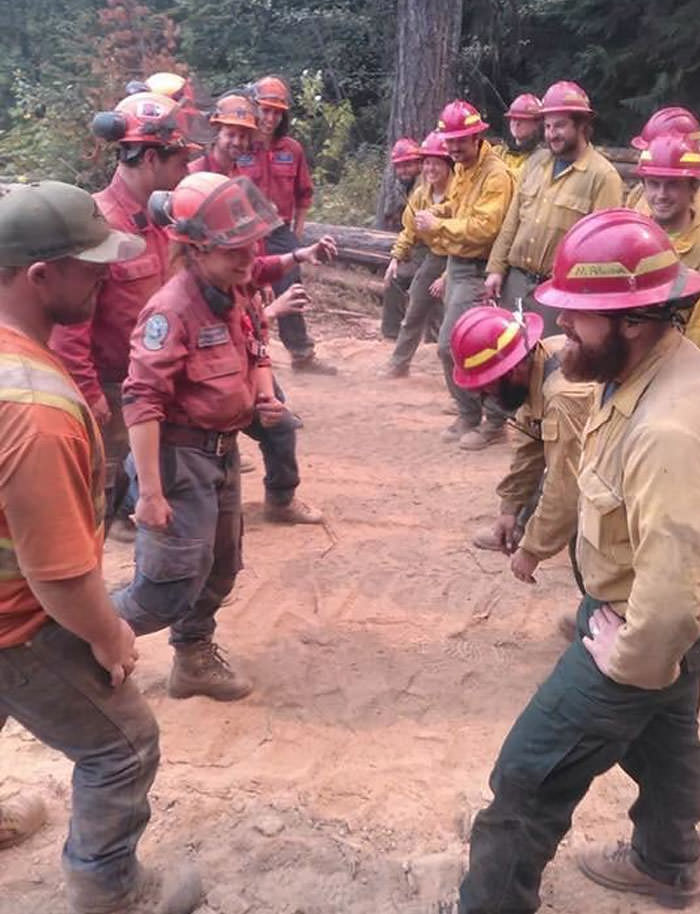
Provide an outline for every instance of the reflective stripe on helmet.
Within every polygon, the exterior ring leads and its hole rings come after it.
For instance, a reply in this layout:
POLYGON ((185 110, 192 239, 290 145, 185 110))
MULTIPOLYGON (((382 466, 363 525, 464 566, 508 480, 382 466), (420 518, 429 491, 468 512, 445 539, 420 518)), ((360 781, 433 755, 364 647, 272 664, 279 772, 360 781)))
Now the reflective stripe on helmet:
POLYGON ((463 366, 467 369, 478 367, 496 356, 511 343, 522 330, 522 326, 518 321, 513 321, 508 324, 499 336, 496 342, 496 348, 486 348, 475 354, 464 359, 463 366))

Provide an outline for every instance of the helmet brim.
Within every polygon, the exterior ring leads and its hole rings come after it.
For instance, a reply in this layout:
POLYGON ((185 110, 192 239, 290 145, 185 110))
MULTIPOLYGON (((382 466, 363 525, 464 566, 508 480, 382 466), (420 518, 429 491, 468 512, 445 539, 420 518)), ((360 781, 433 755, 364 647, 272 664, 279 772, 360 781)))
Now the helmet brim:
POLYGON ((450 131, 441 128, 440 132, 445 140, 452 139, 456 139, 483 133, 487 131, 490 125, 484 122, 470 127, 466 127, 459 130, 450 131))
POLYGON ((599 311, 607 311, 612 312, 654 306, 662 306, 671 300, 695 296, 700 296, 700 273, 688 270, 685 275, 685 281, 681 288, 677 288, 677 283, 675 279, 647 289, 625 292, 592 293, 588 292, 569 292, 554 288, 552 278, 534 288, 534 298, 542 305, 560 310, 599 311))
POLYGON ((685 168, 673 169, 669 167, 648 165, 638 166, 635 170, 635 174, 641 178, 649 177, 653 177, 673 179, 700 179, 700 169, 685 168))
POLYGON ((130 233, 112 229, 106 237, 100 244, 82 251, 80 253, 67 255, 75 259, 91 263, 99 263, 104 264, 121 262, 131 260, 143 253, 146 247, 146 242, 144 238, 130 233))

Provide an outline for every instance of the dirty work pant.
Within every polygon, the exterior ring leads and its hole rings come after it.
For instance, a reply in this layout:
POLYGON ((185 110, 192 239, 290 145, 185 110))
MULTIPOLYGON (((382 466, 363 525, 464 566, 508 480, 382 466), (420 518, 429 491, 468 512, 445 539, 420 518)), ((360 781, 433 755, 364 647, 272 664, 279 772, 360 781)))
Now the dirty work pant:
POLYGON ((410 260, 398 262, 396 277, 384 291, 381 328, 382 336, 387 339, 397 339, 401 323, 405 315, 408 304, 408 290, 417 271, 428 251, 427 247, 422 244, 416 244, 411 251, 410 260))
MULTIPOLYGON (((309 337, 303 314, 290 314, 278 318, 277 322, 281 341, 289 352, 293 360, 304 360, 314 355, 314 341, 309 337)), ((300 247, 300 241, 286 222, 269 235, 265 240, 265 252, 270 255, 279 255, 291 252, 300 247)), ((279 296, 293 284, 301 282, 300 266, 296 265, 280 280, 272 285, 275 295, 279 296)))
MULTIPOLYGON (((226 455, 218 457, 195 448, 161 443, 161 471, 163 492, 173 511, 173 519, 165 532, 139 527, 136 536, 134 578, 128 586, 111 595, 117 611, 141 635, 171 627, 171 645, 212 639, 215 628, 215 615, 221 603, 231 590, 237 573, 242 566, 241 551, 242 526, 239 453, 236 447, 226 455)), ((127 459, 127 472, 135 478, 133 457, 127 459)))
POLYGON ((505 421, 504 413, 489 399, 485 398, 482 405, 482 397, 456 385, 453 379, 453 363, 450 347, 450 338, 454 326, 461 315, 476 305, 483 293, 484 274, 485 262, 449 256, 447 260, 447 274, 444 304, 445 313, 438 340, 438 355, 442 361, 448 390, 458 406, 461 415, 470 425, 479 426, 484 412, 489 425, 499 429, 505 421))
POLYGON ((108 674, 96 662, 88 644, 50 620, 24 645, 0 649, 0 721, 11 715, 39 740, 74 761, 71 820, 62 858, 70 895, 88 893, 118 900, 132 888, 136 871, 136 845, 151 815, 147 795, 159 763, 158 727, 149 706, 130 679, 116 690, 110 686, 108 674))
POLYGON ((503 282, 500 305, 512 311, 516 310, 516 300, 521 297, 524 311, 533 311, 541 316, 544 321, 543 338, 561 333, 555 322, 559 313, 558 309, 540 305, 534 298, 533 291, 539 283, 537 278, 515 267, 510 267, 503 282))
MULTIPOLYGON (((296 451, 296 432, 294 418, 291 412, 287 411, 283 419, 275 425, 266 427, 261 424, 256 413, 252 424, 243 430, 246 435, 257 442, 263 457, 266 474, 264 478, 265 496, 268 503, 285 506, 291 502, 300 481, 296 451)), ((275 394, 281 402, 285 402, 285 395, 275 379, 275 394)))
POLYGON ((539 908, 539 889, 542 872, 570 827, 572 814, 594 779, 617 763, 637 783, 640 794, 628 812, 633 823, 632 849, 637 866, 652 877, 669 884, 683 884, 700 856, 700 843, 694 827, 700 818, 700 747, 696 714, 699 674, 696 644, 683 662, 683 672, 674 684, 662 690, 648 690, 617 684, 600 672, 581 642, 582 635, 589 634, 588 619, 599 603, 586 595, 579 607, 577 637, 531 700, 507 736, 491 776, 492 804, 476 816, 471 837, 470 869, 460 888, 459 914, 531 914, 539 908))
POLYGON ((402 322, 394 351, 389 363, 397 367, 408 367, 420 343, 421 338, 435 315, 443 316, 443 302, 431 295, 429 290, 432 283, 440 277, 445 270, 447 258, 436 255, 429 251, 416 272, 409 289, 409 304, 402 322))
POLYGON ((129 452, 128 432, 123 419, 121 399, 121 382, 102 382, 102 388, 112 416, 106 426, 101 427, 106 459, 105 476, 105 532, 107 533, 115 517, 121 513, 120 509, 127 493, 128 485, 128 478, 124 469, 124 462, 129 452))

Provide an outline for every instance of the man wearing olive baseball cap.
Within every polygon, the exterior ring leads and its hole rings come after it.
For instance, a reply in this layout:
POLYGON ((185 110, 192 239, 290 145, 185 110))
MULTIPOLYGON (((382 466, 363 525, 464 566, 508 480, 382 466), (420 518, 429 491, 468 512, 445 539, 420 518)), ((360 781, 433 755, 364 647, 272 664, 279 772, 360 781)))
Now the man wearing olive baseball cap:
MULTIPOLYGON (((137 659, 133 631, 115 612, 101 577, 104 505, 104 457, 99 430, 84 398, 47 344, 53 326, 89 319, 107 263, 129 260, 142 252, 145 243, 134 235, 112 230, 87 192, 58 181, 0 187, 0 656, 0 723, 11 715, 39 740, 65 753, 74 763, 72 817, 62 856, 70 910, 76 914, 143 914, 157 910, 163 914, 186 914, 197 906, 202 891, 197 873, 183 866, 164 872, 140 867, 134 849, 149 819, 148 792, 158 765, 158 727, 148 706, 129 678, 137 659)), ((22 838, 22 822, 16 823, 13 843, 22 838)))

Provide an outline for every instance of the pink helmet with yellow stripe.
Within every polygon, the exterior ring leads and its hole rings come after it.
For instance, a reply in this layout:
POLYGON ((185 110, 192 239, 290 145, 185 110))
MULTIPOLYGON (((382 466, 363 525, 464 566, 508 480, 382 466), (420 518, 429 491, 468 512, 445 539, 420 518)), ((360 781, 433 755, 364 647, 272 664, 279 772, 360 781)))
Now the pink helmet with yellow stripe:
POLYGON ((463 100, 455 100, 444 107, 440 115, 438 123, 438 131, 447 139, 454 139, 481 133, 487 130, 489 125, 484 122, 478 110, 468 102, 463 100))
POLYGON ((543 320, 538 314, 530 312, 517 314, 502 308, 488 305, 472 308, 460 317, 453 328, 450 344, 454 364, 453 379, 458 386, 474 390, 480 389, 502 377, 524 359, 542 336, 543 330, 543 320))
POLYGON ((638 165, 636 172, 640 177, 679 178, 700 179, 700 147, 686 136, 676 133, 672 133, 655 137, 649 144, 647 148, 641 151, 638 165))

